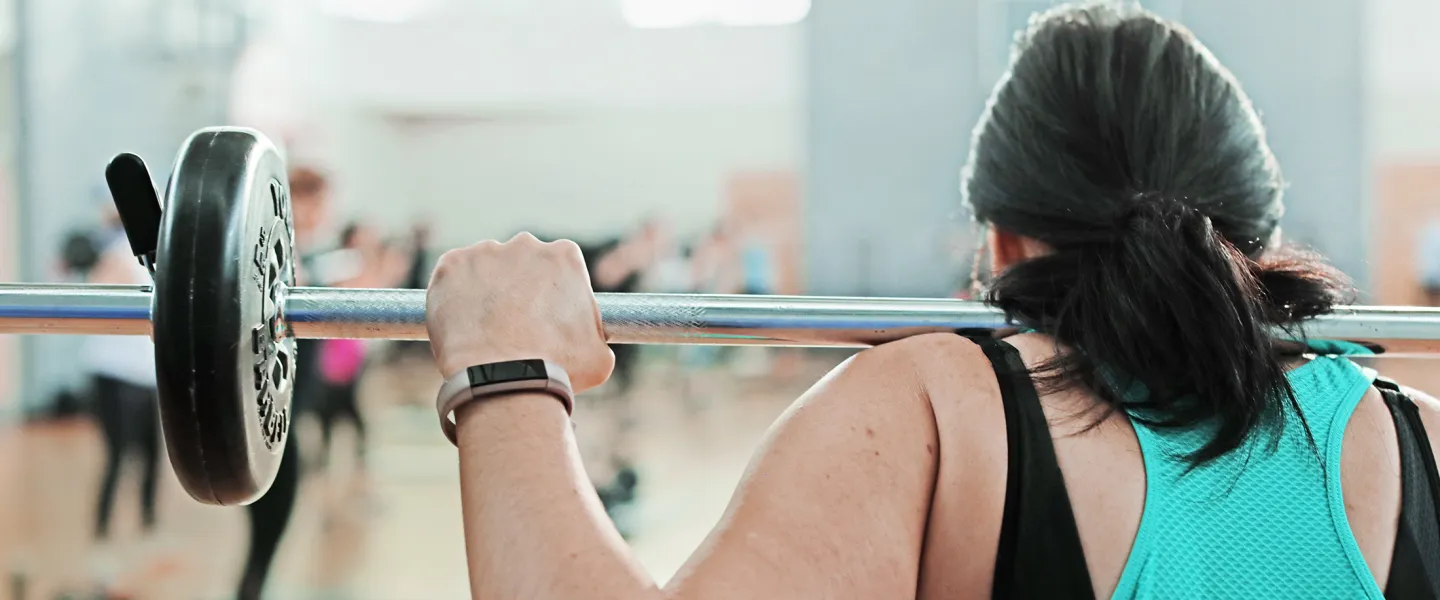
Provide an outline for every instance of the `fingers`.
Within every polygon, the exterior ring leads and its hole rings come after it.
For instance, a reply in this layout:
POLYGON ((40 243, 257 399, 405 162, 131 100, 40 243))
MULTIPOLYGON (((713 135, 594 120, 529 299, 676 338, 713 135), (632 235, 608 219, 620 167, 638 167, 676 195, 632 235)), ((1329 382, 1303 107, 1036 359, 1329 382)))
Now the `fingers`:
MULTIPOLYGON (((548 242, 544 242, 527 231, 522 231, 503 244, 499 244, 492 241, 488 241, 499 246, 526 248, 542 248, 547 251, 570 256, 582 264, 584 263, 580 248, 576 243, 568 239, 560 239, 548 242)), ((481 244, 488 243, 482 241, 481 244)))
POLYGON ((526 231, 503 242, 488 240, 444 253, 436 263, 427 297, 427 328, 442 372, 509 358, 517 359, 543 357, 564 365, 578 391, 603 383, 613 367, 614 358, 605 342, 599 312, 580 247, 568 239, 545 243, 526 231))
POLYGON ((544 243, 527 231, 522 231, 511 238, 506 244, 524 244, 529 243, 538 245, 544 243))

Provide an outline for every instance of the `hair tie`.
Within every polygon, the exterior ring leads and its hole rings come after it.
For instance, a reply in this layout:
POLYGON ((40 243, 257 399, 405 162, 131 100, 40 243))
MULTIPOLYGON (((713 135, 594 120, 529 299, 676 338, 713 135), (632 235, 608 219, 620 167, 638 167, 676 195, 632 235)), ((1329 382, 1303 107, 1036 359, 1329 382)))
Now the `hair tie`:
POLYGON ((1176 217, 1200 213, 1199 211, 1188 203, 1188 197, 1178 197, 1169 196, 1158 191, 1136 192, 1125 207, 1120 210, 1115 223, 1117 230, 1123 234, 1132 231, 1144 221, 1162 220, 1168 217, 1176 217))

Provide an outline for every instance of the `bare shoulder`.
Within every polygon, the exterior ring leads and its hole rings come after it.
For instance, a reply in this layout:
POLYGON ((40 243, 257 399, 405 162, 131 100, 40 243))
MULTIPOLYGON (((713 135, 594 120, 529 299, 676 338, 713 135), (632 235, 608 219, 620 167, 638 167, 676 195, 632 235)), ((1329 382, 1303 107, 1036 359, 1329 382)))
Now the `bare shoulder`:
POLYGON ((772 425, 714 532, 666 588, 674 597, 686 595, 681 590, 726 590, 712 597, 883 598, 915 597, 920 565, 942 443, 926 388, 928 362, 950 350, 951 341, 940 339, 909 339, 856 353, 810 389, 772 425), (734 582, 741 582, 762 594, 738 589, 734 582))
POLYGON ((1432 447, 1440 455, 1440 400, 1429 394, 1407 386, 1402 388, 1414 401, 1417 406, 1432 447))
POLYGON ((1403 391, 1413 399, 1420 408, 1421 413, 1427 417, 1440 413, 1440 401, 1430 394, 1408 386, 1402 386, 1403 391))
POLYGON ((928 405, 943 437, 951 438, 946 448, 956 449, 976 443, 987 443, 986 436, 975 436, 976 431, 995 431, 995 422, 1003 422, 1003 409, 999 402, 999 391, 992 365, 979 345, 970 339, 954 334, 925 334, 866 350, 855 357, 853 366, 859 375, 888 379, 894 386, 896 374, 904 373, 904 381, 915 386, 928 405))
POLYGON ((996 404, 996 416, 1002 415, 997 403, 987 403, 997 395, 993 371, 984 353, 976 343, 958 334, 925 334, 862 350, 835 369, 796 403, 795 408, 813 406, 825 411, 849 414, 852 419, 870 420, 885 413, 890 419, 902 415, 918 424, 920 418, 930 422, 929 427, 965 439, 964 431, 989 423, 987 406, 976 407, 979 404, 996 404))
POLYGON ((932 392, 944 385, 945 373, 944 365, 965 362, 968 347, 979 355, 978 347, 958 335, 929 334, 904 339, 860 351, 835 368, 796 402, 795 407, 823 407, 827 410, 841 405, 846 411, 867 410, 859 405, 876 404, 875 410, 895 410, 897 402, 907 404, 913 399, 916 407, 925 405, 932 392))
POLYGON ((856 368, 891 373, 903 372, 913 377, 928 390, 939 391, 951 389, 955 386, 973 382, 975 377, 983 376, 989 379, 992 368, 980 347, 973 341, 957 334, 935 333, 916 336, 868 349, 855 356, 856 368))

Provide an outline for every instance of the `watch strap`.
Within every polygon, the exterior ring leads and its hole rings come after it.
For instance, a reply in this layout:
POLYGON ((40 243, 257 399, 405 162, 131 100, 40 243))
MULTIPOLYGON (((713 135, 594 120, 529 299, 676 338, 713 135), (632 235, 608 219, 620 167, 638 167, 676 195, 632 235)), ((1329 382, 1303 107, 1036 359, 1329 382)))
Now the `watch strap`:
POLYGON ((436 406, 442 430, 450 441, 458 445, 453 414, 461 406, 467 403, 493 397, 526 392, 549 394, 561 402, 568 414, 573 413, 573 391, 566 371, 558 364, 538 359, 529 359, 472 366, 448 378, 438 393, 436 406))

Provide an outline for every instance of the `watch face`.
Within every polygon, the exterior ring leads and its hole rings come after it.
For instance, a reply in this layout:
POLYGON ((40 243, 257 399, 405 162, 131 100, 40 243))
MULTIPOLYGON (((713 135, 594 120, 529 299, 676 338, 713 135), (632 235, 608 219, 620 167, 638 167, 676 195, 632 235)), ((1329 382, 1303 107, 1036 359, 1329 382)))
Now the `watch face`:
POLYGON ((473 366, 466 370, 472 387, 501 383, 535 380, 548 380, 548 374, 543 360, 537 359, 529 359, 473 366))

